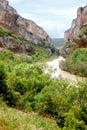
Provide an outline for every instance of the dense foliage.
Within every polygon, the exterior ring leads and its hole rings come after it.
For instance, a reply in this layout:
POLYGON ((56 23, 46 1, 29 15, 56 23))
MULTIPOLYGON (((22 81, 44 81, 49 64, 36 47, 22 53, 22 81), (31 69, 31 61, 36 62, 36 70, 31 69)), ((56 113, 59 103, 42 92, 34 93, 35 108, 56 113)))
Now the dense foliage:
MULTIPOLYGON (((62 129, 63 130, 86 130, 87 128, 87 80, 73 84, 74 83, 70 83, 66 80, 62 79, 56 79, 52 80, 48 74, 44 74, 43 71, 44 64, 37 63, 32 59, 32 55, 31 57, 27 56, 17 56, 12 53, 13 52, 8 51, 4 51, 0 53, 0 98, 2 98, 4 102, 10 106, 11 106, 18 109, 23 110, 30 112, 35 111, 40 115, 44 115, 42 116, 48 115, 50 119, 54 119, 57 123, 60 128, 58 128, 55 123, 54 125, 55 129, 54 130, 62 129), (31 63, 30 61, 31 58, 31 63)), ((76 58, 78 59, 79 54, 78 49, 76 53, 75 51, 72 56, 72 61, 73 59, 74 63, 78 63, 83 60, 79 59, 77 62, 76 58)), ((47 126, 51 129, 49 130, 54 129, 49 126, 47 126)), ((84 54, 86 54, 86 50, 84 50, 84 54)), ((86 62, 86 59, 84 59, 84 62, 86 62)), ((2 121, 2 118, 0 118, 0 121, 2 121)), ((7 123, 6 121, 5 119, 5 123, 7 123)), ((50 129, 45 128, 48 130, 50 129)), ((6 111, 8 111, 7 108, 6 111)))
MULTIPOLYGON (((25 107, 24 104, 27 104, 23 102, 25 101, 31 101, 35 95, 36 94, 41 91, 41 90, 44 86, 45 83, 49 83, 49 78, 49 76, 44 74, 39 64, 29 64, 28 61, 30 57, 15 56, 12 52, 8 51, 3 51, 5 52, 0 53, 0 77, 1 83, 0 81, 1 88, 0 86, 1 91, 0 92, 2 96, 3 94, 6 100, 7 100, 8 104, 18 106, 25 107), (48 80, 44 80, 47 79, 48 79, 48 80)), ((32 61, 33 63, 33 60, 32 61)))
POLYGON ((71 73, 81 76, 85 76, 86 78, 87 74, 87 49, 85 48, 78 49, 80 48, 76 49, 72 54, 73 55, 68 56, 64 62, 63 60, 60 64, 61 69, 66 70, 64 71, 69 71, 71 73))
POLYGON ((83 35, 87 35, 87 25, 85 25, 81 27, 81 30, 79 34, 79 37, 82 37, 83 35))

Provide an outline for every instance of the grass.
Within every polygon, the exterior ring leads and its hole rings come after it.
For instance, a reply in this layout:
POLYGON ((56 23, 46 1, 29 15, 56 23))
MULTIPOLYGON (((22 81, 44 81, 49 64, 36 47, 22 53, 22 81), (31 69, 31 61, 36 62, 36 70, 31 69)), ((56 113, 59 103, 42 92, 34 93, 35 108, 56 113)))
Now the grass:
POLYGON ((58 126, 57 125, 54 120, 50 119, 47 120, 47 119, 40 116, 36 113, 32 112, 33 113, 28 113, 23 111, 15 110, 17 109, 7 107, 5 104, 6 103, 2 103, 0 100, 0 130, 59 130, 58 126))

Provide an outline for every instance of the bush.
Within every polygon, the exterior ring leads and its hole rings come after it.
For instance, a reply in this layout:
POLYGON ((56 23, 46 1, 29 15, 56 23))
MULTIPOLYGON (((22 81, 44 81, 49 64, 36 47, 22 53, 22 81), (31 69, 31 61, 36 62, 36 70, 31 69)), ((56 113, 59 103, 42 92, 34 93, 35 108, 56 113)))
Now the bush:
POLYGON ((51 86, 46 86, 39 94, 35 96, 35 109, 39 111, 40 114, 48 114, 57 121, 58 125, 62 127, 63 127, 64 123, 64 114, 67 110, 68 109, 67 104, 68 106, 67 101, 67 99, 62 94, 66 88, 68 84, 66 81, 63 80, 59 81, 59 79, 56 83, 56 81, 51 84, 49 85, 51 86))
POLYGON ((73 63, 75 63, 86 62, 87 60, 87 49, 85 48, 81 48, 83 49, 77 49, 73 52, 72 57, 73 63))
MULTIPOLYGON (((27 57, 20 58, 19 56, 16 56, 12 53, 8 51, 7 52, 6 51, 0 53, 0 94, 6 103, 19 109, 25 109, 26 111, 30 111, 34 110, 41 115, 46 115, 50 118, 54 119, 61 128, 55 126, 54 130, 59 130, 57 129, 66 130, 86 130, 87 128, 87 92, 87 80, 76 83, 69 83, 68 81, 61 78, 59 79, 54 79, 52 80, 48 74, 44 74, 42 69, 43 69, 44 64, 40 65, 40 63, 36 64, 31 64, 27 63, 27 57)), ((82 50, 81 51, 77 50, 79 51, 73 53, 72 56, 67 58, 65 62, 66 69, 69 69, 69 71, 75 73, 80 74, 80 71, 83 75, 83 73, 87 74, 85 69, 86 65, 83 63, 86 63, 86 59, 85 56, 82 60, 80 57, 77 63, 76 59, 79 57, 80 53, 84 55, 86 55, 86 51, 85 49, 84 54, 82 50), (84 67, 79 67, 79 66, 83 66, 84 67), (80 70, 83 69, 82 71, 80 70)), ((45 128, 51 130, 51 126, 48 127, 50 128, 45 128)))
POLYGON ((79 36, 82 37, 83 35, 87 35, 87 25, 86 25, 82 26, 82 27, 80 31, 79 36))
POLYGON ((7 91, 6 78, 6 74, 5 70, 4 63, 0 62, 0 95, 4 97, 5 98, 7 91))
POLYGON ((87 66, 87 49, 85 48, 81 48, 83 49, 77 49, 73 52, 71 56, 67 57, 66 60, 61 62, 60 64, 60 68, 66 71, 70 71, 69 72, 77 75, 84 76, 86 77, 87 75, 87 70, 86 72, 87 68, 86 70, 87 66))
POLYGON ((67 116, 65 120, 65 125, 63 129, 64 130, 86 130, 87 127, 86 126, 84 122, 85 121, 82 121, 76 118, 72 112, 73 111, 69 112, 68 111, 67 116))

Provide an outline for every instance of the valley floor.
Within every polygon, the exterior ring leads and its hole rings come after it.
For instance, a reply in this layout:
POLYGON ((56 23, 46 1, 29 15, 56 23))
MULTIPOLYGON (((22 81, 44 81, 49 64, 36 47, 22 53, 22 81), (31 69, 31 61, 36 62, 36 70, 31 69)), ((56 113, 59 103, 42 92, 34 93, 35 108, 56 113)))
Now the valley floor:
POLYGON ((75 81, 79 79, 81 79, 81 78, 76 76, 76 75, 71 74, 68 72, 64 71, 59 68, 59 65, 60 61, 65 60, 63 57, 59 56, 58 58, 51 61, 47 62, 47 64, 49 68, 50 69, 45 70, 46 73, 51 73, 52 78, 56 78, 60 77, 71 80, 71 81, 75 81))

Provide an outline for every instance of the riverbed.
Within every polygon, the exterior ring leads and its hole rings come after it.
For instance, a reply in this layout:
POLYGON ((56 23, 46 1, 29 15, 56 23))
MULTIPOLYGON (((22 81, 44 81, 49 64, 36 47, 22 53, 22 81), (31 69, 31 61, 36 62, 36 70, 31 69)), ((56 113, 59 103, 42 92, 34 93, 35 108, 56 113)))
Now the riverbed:
POLYGON ((81 77, 77 77, 76 75, 71 74, 68 72, 64 71, 59 68, 59 65, 60 61, 65 60, 63 57, 59 56, 58 58, 53 60, 46 63, 48 67, 49 68, 45 70, 46 73, 50 73, 52 78, 59 78, 60 77, 74 81, 76 81, 81 77))

